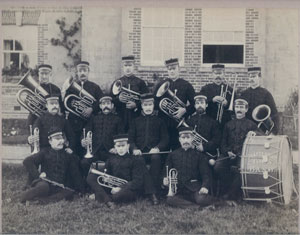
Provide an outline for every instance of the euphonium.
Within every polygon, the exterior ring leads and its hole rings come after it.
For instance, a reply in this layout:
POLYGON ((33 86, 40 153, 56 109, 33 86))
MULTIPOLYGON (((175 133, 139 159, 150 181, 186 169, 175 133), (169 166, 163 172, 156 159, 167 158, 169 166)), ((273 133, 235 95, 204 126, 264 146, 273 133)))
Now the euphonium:
POLYGON ((130 85, 129 83, 129 88, 126 88, 122 86, 122 84, 121 80, 117 80, 113 83, 112 90, 113 95, 118 95, 120 102, 125 103, 131 101, 135 102, 140 100, 140 96, 141 96, 139 93, 132 90, 130 90, 130 85))
POLYGON ((129 182, 125 180, 108 174, 97 170, 91 167, 89 173, 92 173, 100 176, 97 179, 98 184, 100 185, 108 188, 112 188, 119 187, 129 182))
POLYGON ((32 150, 31 154, 35 154, 39 152, 40 151, 39 140, 39 129, 36 127, 33 132, 32 134, 32 125, 30 125, 30 135, 36 138, 37 140, 33 142, 33 152, 32 150))
POLYGON ((88 118, 83 115, 85 109, 90 108, 91 108, 93 104, 96 100, 93 96, 83 89, 83 83, 82 81, 81 86, 74 81, 76 80, 72 77, 68 79, 67 79, 63 85, 62 93, 66 92, 68 89, 79 95, 71 94, 64 98, 64 104, 66 109, 70 112, 83 119, 87 119, 88 118))
POLYGON ((85 127, 83 130, 83 136, 86 140, 89 139, 90 141, 91 142, 87 143, 87 151, 84 157, 85 158, 87 158, 88 159, 93 157, 92 152, 92 131, 88 131, 86 137, 85 136, 85 127))
POLYGON ((44 113, 47 111, 46 104, 45 96, 47 96, 48 92, 43 88, 31 77, 30 73, 30 69, 21 79, 18 84, 18 85, 22 85, 26 87, 27 88, 23 88, 16 93, 18 103, 21 105, 31 113, 39 117, 44 113))
POLYGON ((178 118, 177 118, 175 113, 180 107, 182 108, 186 108, 186 105, 177 97, 175 93, 174 93, 169 89, 170 83, 168 80, 161 85, 157 91, 156 96, 156 97, 160 97, 164 95, 167 91, 172 100, 168 98, 164 98, 160 101, 159 106, 161 110, 162 111, 167 115, 172 118, 176 120, 175 121, 179 122, 182 120, 178 118))
POLYGON ((261 128, 262 124, 264 127, 263 131, 264 131, 266 135, 269 135, 274 127, 274 123, 270 117, 271 113, 271 110, 269 106, 264 104, 258 106, 253 110, 252 114, 252 118, 256 121, 260 123, 258 123, 258 128, 261 128))
POLYGON ((177 186, 178 180, 177 178, 178 172, 175 168, 171 168, 169 172, 168 169, 168 165, 166 168, 167 172, 167 176, 169 184, 169 188, 167 196, 175 196, 177 192, 177 186))

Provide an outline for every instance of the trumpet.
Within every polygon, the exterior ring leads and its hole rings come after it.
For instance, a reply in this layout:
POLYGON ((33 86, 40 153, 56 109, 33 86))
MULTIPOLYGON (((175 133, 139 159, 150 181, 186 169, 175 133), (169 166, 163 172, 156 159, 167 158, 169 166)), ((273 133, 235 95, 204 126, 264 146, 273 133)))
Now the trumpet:
POLYGON ((271 110, 269 106, 264 104, 258 106, 253 110, 252 114, 252 118, 257 122, 259 122, 257 127, 261 129, 262 124, 264 127, 263 131, 265 132, 265 135, 269 135, 274 127, 274 125, 275 125, 273 121, 270 117, 271 113, 271 110))
POLYGON ((113 83, 112 90, 113 95, 119 95, 119 101, 123 103, 126 103, 130 101, 135 102, 140 100, 140 93, 136 92, 132 90, 130 90, 130 84, 128 85, 129 87, 127 88, 125 88, 122 84, 121 80, 117 80, 113 83))
POLYGON ((32 150, 31 154, 35 154, 39 152, 40 151, 39 140, 39 129, 37 127, 33 129, 35 130, 32 133, 32 125, 30 125, 30 133, 31 137, 35 137, 37 140, 33 142, 33 152, 32 150))
POLYGON ((26 109, 31 113, 39 117, 47 111, 46 104, 45 96, 47 96, 48 92, 42 87, 32 78, 30 74, 30 69, 21 79, 18 84, 18 85, 22 85, 26 87, 21 89, 17 92, 16 96, 18 103, 26 109))
POLYGON ((85 140, 89 139, 90 140, 88 144, 87 142, 87 152, 84 157, 85 158, 87 158, 88 159, 93 157, 92 150, 92 131, 88 131, 86 137, 85 136, 85 127, 83 130, 83 136, 85 140))
POLYGON ((74 92, 78 94, 79 95, 71 94, 64 98, 64 105, 67 110, 77 116, 85 120, 88 119, 86 118, 88 117, 84 116, 84 112, 87 108, 91 108, 96 100, 92 95, 85 90, 84 91, 83 86, 84 82, 81 82, 81 86, 74 81, 76 80, 72 77, 68 78, 63 85, 62 94, 65 94, 66 90, 70 89, 74 92))
POLYGON ((170 83, 168 80, 161 85, 157 91, 156 96, 156 97, 160 97, 162 96, 167 92, 171 98, 171 99, 168 98, 164 98, 160 101, 159 106, 161 110, 162 111, 167 115, 172 118, 176 120, 174 121, 180 122, 182 119, 177 118, 175 113, 178 109, 179 108, 186 108, 186 106, 176 95, 176 94, 171 91, 169 87, 170 87, 170 83))
MULTIPOLYGON (((104 187, 111 188, 111 189, 116 187, 120 187, 123 185, 128 183, 129 182, 125 180, 108 174, 104 172, 99 171, 91 167, 89 173, 93 173, 94 174, 99 175, 97 179, 98 184, 104 187)), ((103 170, 106 171, 106 170, 107 169, 103 170)))
POLYGON ((175 168, 171 168, 169 172, 168 170, 168 166, 166 166, 167 176, 168 180, 169 188, 167 196, 175 196, 177 192, 177 186, 178 180, 177 178, 178 172, 175 168))

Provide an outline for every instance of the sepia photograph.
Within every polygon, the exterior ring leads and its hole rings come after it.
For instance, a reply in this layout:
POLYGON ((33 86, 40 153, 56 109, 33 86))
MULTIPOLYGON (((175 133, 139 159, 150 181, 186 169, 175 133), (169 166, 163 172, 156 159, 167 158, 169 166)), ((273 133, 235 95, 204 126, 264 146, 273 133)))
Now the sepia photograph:
POLYGON ((288 6, 275 7, 243 5, 209 4, 172 4, 171 0, 167 4, 123 3, 88 4, 83 1, 69 2, 0 4, 1 18, 0 35, 2 142, 1 146, 2 198, 2 233, 9 234, 244 234, 299 234, 299 154, 298 149, 299 9, 288 6))

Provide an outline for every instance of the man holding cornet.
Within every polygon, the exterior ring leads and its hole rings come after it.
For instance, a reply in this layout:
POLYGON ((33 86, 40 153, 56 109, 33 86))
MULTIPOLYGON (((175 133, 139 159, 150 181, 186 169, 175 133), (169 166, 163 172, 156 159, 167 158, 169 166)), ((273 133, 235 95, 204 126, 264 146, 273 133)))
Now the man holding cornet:
POLYGON ((163 180, 163 185, 171 187, 167 199, 167 203, 172 206, 181 207, 186 207, 193 206, 195 203, 201 206, 207 206, 213 203, 212 197, 208 194, 210 186, 209 167, 206 160, 199 153, 192 145, 193 138, 192 133, 192 128, 188 127, 181 127, 179 130, 179 140, 182 147, 178 149, 169 154, 166 163, 166 169, 171 169, 175 168, 178 172, 176 180, 169 180, 166 174, 163 180), (176 188, 174 185, 170 185, 170 183, 177 183, 176 188), (177 190, 172 190, 175 188, 177 190))
POLYGON ((96 83, 89 81, 89 73, 90 69, 88 61, 79 61, 76 66, 76 76, 69 79, 65 82, 62 89, 62 93, 64 94, 64 101, 67 105, 66 109, 70 112, 68 119, 73 128, 75 135, 76 146, 75 153, 82 158, 84 154, 84 150, 81 146, 81 138, 83 128, 86 123, 89 119, 92 114, 97 114, 99 111, 99 100, 103 93, 100 87, 96 83), (72 95, 77 96, 77 99, 74 98, 74 102, 67 102, 72 95))
POLYGON ((65 141, 63 132, 61 128, 52 127, 48 134, 48 140, 51 147, 42 149, 41 151, 26 158, 23 163, 33 181, 30 189, 26 191, 20 196, 21 203, 38 198, 44 202, 52 202, 67 199, 76 191, 67 187, 68 176, 71 176, 76 190, 82 192, 84 191, 83 180, 81 177, 77 162, 74 155, 66 152, 64 148, 64 143, 65 141), (37 167, 41 166, 41 175, 39 172, 37 167), (54 185, 61 185, 59 187, 54 185))
POLYGON ((101 111, 97 114, 92 116, 85 127, 85 131, 87 136, 82 136, 81 145, 88 150, 91 158, 86 158, 86 155, 81 161, 81 166, 83 170, 84 176, 87 176, 91 163, 99 160, 106 161, 111 154, 115 154, 116 150, 114 147, 113 136, 119 134, 124 133, 124 124, 120 118, 117 114, 111 113, 114 107, 114 103, 112 101, 112 97, 108 95, 103 95, 100 99, 100 107, 101 111), (90 132, 92 134, 92 138, 88 133, 90 132))
POLYGON ((127 132, 129 128, 131 121, 139 115, 140 111, 140 95, 149 92, 145 82, 140 78, 134 75, 135 65, 135 60, 134 56, 126 56, 122 57, 122 64, 123 76, 115 81, 112 85, 111 89, 111 93, 114 97, 116 106, 116 111, 120 116, 124 123, 125 127, 125 132, 127 132))
POLYGON ((213 83, 207 84, 201 88, 201 93, 207 96, 208 107, 206 111, 209 116, 216 120, 221 124, 221 128, 224 128, 225 123, 231 120, 231 113, 228 109, 233 89, 229 86, 228 82, 225 82, 225 66, 222 64, 213 64, 212 67, 212 75, 213 83))

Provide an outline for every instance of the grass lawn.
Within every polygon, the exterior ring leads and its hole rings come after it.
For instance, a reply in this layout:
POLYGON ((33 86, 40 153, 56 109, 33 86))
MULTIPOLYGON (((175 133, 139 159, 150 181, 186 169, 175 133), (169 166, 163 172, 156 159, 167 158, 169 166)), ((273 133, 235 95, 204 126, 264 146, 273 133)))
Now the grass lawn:
MULTIPOLYGON (((3 164, 2 169, 2 233, 9 233, 107 233, 143 233, 141 234, 158 233, 179 234, 186 233, 211 233, 215 234, 234 233, 254 233, 259 234, 274 233, 279 234, 298 233, 298 200, 293 200, 288 206, 282 206, 275 204, 271 204, 248 202, 242 202, 236 207, 224 206, 218 207, 214 210, 194 208, 195 209, 181 209, 168 207, 163 200, 159 206, 152 206, 150 202, 145 199, 141 199, 134 203, 120 205, 113 211, 104 206, 85 198, 76 198, 72 202, 62 201, 57 203, 46 205, 38 205, 30 204, 28 207, 20 203, 10 202, 6 199, 13 197, 13 195, 20 194, 22 186, 24 186, 26 179, 25 169, 20 165, 11 165, 3 164)), ((298 185, 298 167, 294 166, 294 174, 296 181, 296 185, 298 185)))

